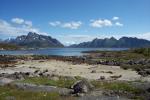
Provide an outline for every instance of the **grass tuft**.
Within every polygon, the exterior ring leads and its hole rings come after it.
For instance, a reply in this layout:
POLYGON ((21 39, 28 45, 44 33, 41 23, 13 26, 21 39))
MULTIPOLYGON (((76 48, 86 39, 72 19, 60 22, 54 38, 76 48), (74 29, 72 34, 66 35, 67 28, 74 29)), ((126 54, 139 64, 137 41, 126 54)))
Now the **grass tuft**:
POLYGON ((34 92, 25 90, 17 89, 16 87, 8 86, 0 86, 0 100, 8 100, 6 99, 11 100, 61 100, 61 98, 59 94, 55 92, 48 92, 50 93, 46 92, 34 92))
POLYGON ((136 88, 129 83, 125 82, 106 82, 102 81, 104 82, 100 81, 92 81, 92 83, 95 87, 96 88, 101 88, 111 90, 119 91, 123 91, 135 94, 143 92, 141 91, 143 90, 136 88))

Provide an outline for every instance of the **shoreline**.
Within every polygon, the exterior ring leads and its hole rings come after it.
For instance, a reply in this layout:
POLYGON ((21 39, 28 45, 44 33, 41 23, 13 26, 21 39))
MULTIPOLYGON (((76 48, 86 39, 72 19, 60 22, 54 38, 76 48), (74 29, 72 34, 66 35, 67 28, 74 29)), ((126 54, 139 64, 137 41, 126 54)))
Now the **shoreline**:
POLYGON ((1 74, 4 73, 12 74, 16 72, 30 72, 32 73, 36 71, 36 70, 45 71, 43 70, 48 70, 50 74, 52 74, 62 76, 74 76, 72 77, 79 76, 88 79, 96 80, 100 79, 100 77, 104 76, 106 80, 112 80, 116 78, 110 78, 113 76, 117 76, 121 75, 121 77, 116 80, 124 80, 130 81, 135 80, 140 80, 140 75, 138 75, 135 71, 129 70, 124 70, 122 69, 118 66, 113 66, 101 65, 97 65, 79 64, 73 64, 67 61, 51 60, 30 60, 26 61, 21 61, 21 62, 14 65, 16 67, 10 68, 11 67, 0 69, 0 72, 1 74))
MULTIPOLYGON (((117 98, 119 95, 119 98, 124 98, 128 99, 137 98, 141 96, 140 98, 149 98, 150 80, 150 75, 145 71, 148 74, 141 74, 139 73, 141 70, 138 71, 132 68, 133 65, 129 63, 126 63, 131 66, 126 69, 119 65, 123 62, 116 63, 117 59, 116 58, 116 53, 109 51, 111 52, 107 52, 94 53, 82 56, 62 56, 28 55, 0 55, 0 88, 4 88, 7 86, 12 85, 24 91, 29 91, 26 89, 31 88, 31 92, 46 91, 49 93, 55 91, 63 98, 62 94, 66 96, 66 98, 73 97, 78 97, 74 100, 80 100, 83 96, 87 100, 88 97, 93 98, 98 98, 102 97, 111 98, 117 98), (77 89, 73 86, 77 84, 77 88, 81 88, 82 90, 87 92, 82 92, 78 91, 78 92, 74 94, 77 89), (65 92, 67 94, 63 94, 62 92, 64 88, 70 91, 70 90, 75 92, 71 93, 65 92), (94 89, 90 89, 89 84, 92 84, 94 87, 94 89), (86 89, 83 88, 82 85, 86 87, 86 89), (139 91, 138 93, 135 91, 139 91), (86 80, 86 82, 83 81, 86 80)), ((139 64, 136 60, 132 62, 135 65, 139 64)), ((142 71, 146 70, 148 67, 144 68, 143 67, 142 71)), ((133 61, 130 57, 129 62, 133 61)), ((123 52, 118 54, 122 56, 123 52)), ((143 62, 148 60, 144 58, 143 62)), ((146 62, 146 64, 150 62, 146 62)))
POLYGON ((5 73, 14 74, 12 73, 19 72, 29 72, 33 73, 37 70, 43 71, 44 70, 48 70, 50 74, 53 74, 61 76, 73 76, 71 77, 79 76, 88 79, 97 80, 102 78, 100 77, 104 77, 106 81, 107 80, 117 80, 134 81, 139 80, 146 81, 150 81, 150 77, 144 76, 143 76, 140 74, 135 70, 129 69, 125 69, 121 68, 121 66, 112 65, 102 64, 98 64, 98 63, 94 61, 95 62, 90 61, 89 56, 80 56, 82 57, 73 56, 67 57, 69 56, 52 56, 34 55, 23 55, 25 56, 20 55, 16 56, 12 55, 6 55, 0 58, 1 61, 0 62, 0 74, 5 73), (115 77, 117 78, 112 78, 115 77))

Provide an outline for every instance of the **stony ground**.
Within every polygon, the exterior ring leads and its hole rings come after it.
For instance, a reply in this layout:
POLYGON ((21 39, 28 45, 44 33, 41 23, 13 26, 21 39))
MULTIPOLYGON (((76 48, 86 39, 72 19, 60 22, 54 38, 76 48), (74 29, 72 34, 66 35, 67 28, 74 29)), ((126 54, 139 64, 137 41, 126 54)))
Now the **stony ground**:
MULTIPOLYGON (((18 62, 15 66, 17 67, 9 68, 5 68, 0 70, 0 73, 7 73, 24 72, 33 72, 37 70, 44 71, 44 70, 48 70, 47 74, 52 74, 66 76, 78 76, 83 77, 89 79, 101 79, 99 78, 103 77, 108 80, 122 80, 131 81, 140 80, 142 77, 135 72, 137 71, 127 70, 122 69, 118 66, 114 66, 102 65, 97 65, 79 64, 73 64, 69 62, 60 61, 52 60, 31 60, 27 61, 21 61, 19 64, 18 62)), ((149 80, 149 77, 147 77, 147 80, 149 80)))
POLYGON ((141 75, 136 71, 132 69, 123 69, 118 66, 111 65, 91 64, 86 63, 82 62, 83 57, 79 58, 75 57, 63 57, 63 59, 58 57, 54 57, 55 59, 44 56, 37 57, 27 56, 29 57, 23 56, 4 56, 0 58, 0 99, 5 100, 20 100, 20 98, 24 98, 24 100, 41 100, 39 99, 49 100, 51 97, 51 100, 126 100, 131 99, 146 100, 150 99, 150 77, 148 74, 145 76, 141 75), (31 98, 30 99, 26 97, 28 94, 31 98), (38 98, 35 98, 35 94, 36 96, 38 98))

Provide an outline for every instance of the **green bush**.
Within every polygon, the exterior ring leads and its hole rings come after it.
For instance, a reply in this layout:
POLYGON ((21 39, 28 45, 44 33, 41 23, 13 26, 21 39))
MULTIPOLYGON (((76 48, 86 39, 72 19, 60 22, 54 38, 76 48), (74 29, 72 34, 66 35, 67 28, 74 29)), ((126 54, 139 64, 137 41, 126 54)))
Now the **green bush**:
POLYGON ((134 53, 143 54, 145 56, 150 56, 150 48, 137 48, 139 49, 134 49, 133 51, 134 53))

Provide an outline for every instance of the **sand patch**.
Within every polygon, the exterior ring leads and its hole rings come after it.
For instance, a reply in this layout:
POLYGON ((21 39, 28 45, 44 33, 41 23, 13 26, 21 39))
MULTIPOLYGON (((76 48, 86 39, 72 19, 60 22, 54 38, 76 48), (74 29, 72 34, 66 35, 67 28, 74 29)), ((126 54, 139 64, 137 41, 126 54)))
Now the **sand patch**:
POLYGON ((47 60, 40 62, 42 61, 36 60, 34 60, 30 61, 25 61, 24 64, 20 64, 16 65, 20 72, 22 67, 22 70, 26 70, 23 68, 27 68, 29 71, 29 68, 33 70, 34 69, 38 69, 43 70, 48 69, 49 73, 52 73, 57 75, 68 76, 79 76, 84 77, 90 79, 98 79, 102 76, 103 76, 107 79, 108 79, 112 76, 117 76, 121 75, 121 77, 117 79, 120 80, 130 80, 128 81, 134 80, 138 80, 142 77, 135 72, 137 71, 127 70, 122 69, 118 66, 114 66, 102 65, 93 65, 81 64, 77 64, 75 65, 69 62, 58 61, 54 60, 47 60))

